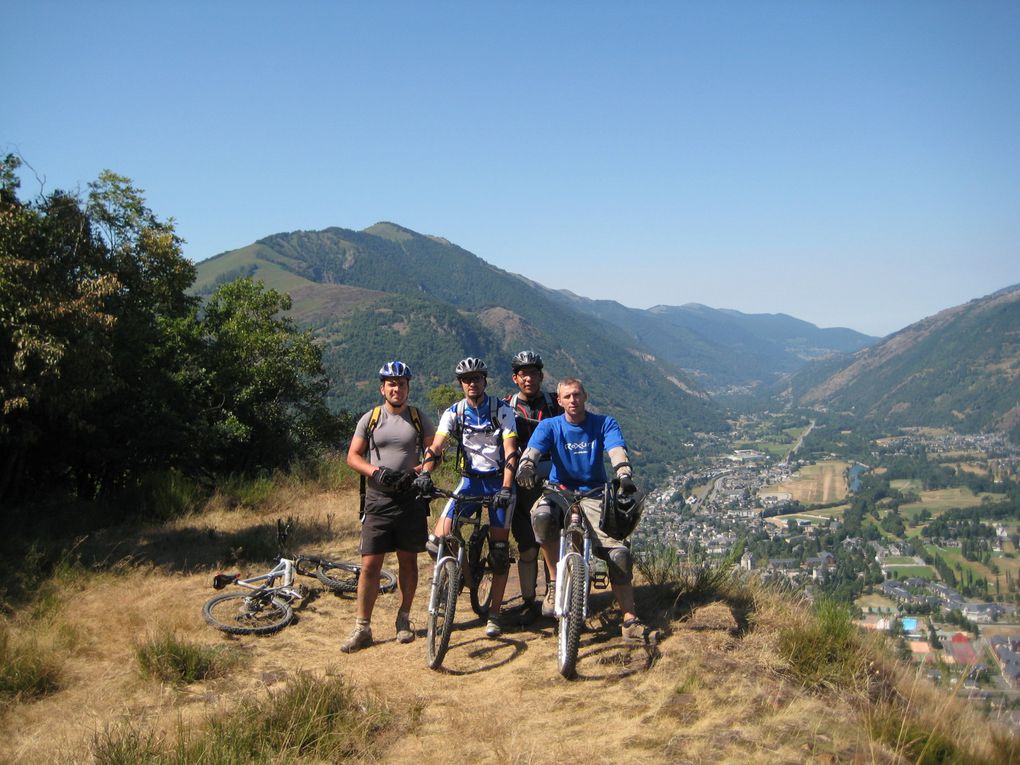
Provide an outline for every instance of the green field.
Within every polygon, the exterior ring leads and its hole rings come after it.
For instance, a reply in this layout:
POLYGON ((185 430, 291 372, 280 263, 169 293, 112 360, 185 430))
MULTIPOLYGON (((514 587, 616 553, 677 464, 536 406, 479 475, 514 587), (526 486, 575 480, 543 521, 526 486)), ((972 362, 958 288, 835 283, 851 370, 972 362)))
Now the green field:
MULTIPOLYGON (((900 506, 899 511, 904 518, 913 520, 925 508, 934 516, 951 509, 975 507, 981 505, 983 501, 998 501, 1004 499, 1003 494, 984 493, 976 494, 966 486, 920 492, 921 501, 900 506)), ((895 480, 892 484, 901 483, 895 480)))
POLYGON ((892 557, 883 558, 881 562, 884 565, 911 565, 915 563, 914 558, 909 556, 890 556, 892 557))
POLYGON ((938 580, 937 572, 931 566, 896 566, 890 570, 890 573, 895 573, 897 578, 902 580, 914 577, 930 580, 938 580))

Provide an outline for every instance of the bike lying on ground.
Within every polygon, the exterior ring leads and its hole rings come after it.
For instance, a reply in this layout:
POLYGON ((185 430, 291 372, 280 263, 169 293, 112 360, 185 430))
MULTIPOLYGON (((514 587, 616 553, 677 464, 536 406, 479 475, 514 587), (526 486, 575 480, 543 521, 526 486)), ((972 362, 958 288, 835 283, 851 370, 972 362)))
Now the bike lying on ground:
POLYGON ((558 622, 558 645, 557 650, 558 670, 562 676, 569 679, 575 677, 581 630, 588 615, 589 596, 592 585, 603 590, 608 584, 607 574, 600 566, 597 571, 592 559, 592 550, 598 543, 598 537, 582 509, 581 500, 602 495, 606 489, 602 486, 583 492, 573 491, 547 481, 542 484, 544 492, 559 496, 567 505, 560 542, 559 559, 556 566, 555 616, 558 622))
MULTIPOLYGON (((215 574, 212 587, 219 590, 233 584, 246 589, 241 592, 233 592, 216 595, 204 604, 202 612, 207 623, 227 633, 242 635, 268 635, 280 630, 294 619, 292 603, 304 599, 308 589, 301 585, 295 587, 295 574, 316 578, 326 587, 333 591, 356 593, 361 565, 335 561, 314 555, 288 556, 282 550, 293 524, 277 520, 277 531, 280 554, 280 561, 270 572, 243 580, 239 574, 215 574)), ((380 592, 391 592, 397 587, 397 578, 390 570, 382 569, 380 576, 380 592)))
POLYGON ((476 516, 460 511, 462 506, 480 505, 488 508, 494 497, 482 495, 475 496, 461 495, 436 488, 427 499, 442 497, 452 499, 455 504, 451 531, 439 540, 430 593, 426 641, 426 660, 429 668, 437 669, 441 666, 449 645, 457 599, 463 581, 467 582, 473 611, 483 617, 487 615, 491 598, 492 568, 489 556, 489 525, 482 522, 480 508, 476 516), (476 527, 466 542, 463 536, 462 527, 465 523, 476 527))

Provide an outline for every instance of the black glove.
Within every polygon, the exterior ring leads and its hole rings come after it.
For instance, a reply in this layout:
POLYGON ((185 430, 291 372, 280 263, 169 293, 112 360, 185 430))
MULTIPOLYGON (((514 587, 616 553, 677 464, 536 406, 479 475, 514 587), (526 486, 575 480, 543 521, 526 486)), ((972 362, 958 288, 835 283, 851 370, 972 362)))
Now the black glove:
POLYGON ((492 502, 491 506, 493 510, 506 509, 510 507, 512 500, 512 494, 510 489, 503 488, 493 496, 492 502))
POLYGON ((621 493, 625 496, 635 493, 638 490, 630 475, 624 475, 619 477, 619 485, 621 493))
POLYGON ((434 486, 429 471, 423 471, 412 481, 412 485, 418 496, 425 497, 431 497, 434 493, 434 486))
POLYGON ((412 488, 414 479, 416 478, 416 474, 412 471, 401 471, 399 480, 396 482, 395 486, 398 493, 408 493, 412 488))
POLYGON ((516 475, 516 479, 519 486, 526 489, 533 489, 537 484, 537 476, 533 464, 526 462, 519 467, 516 475))
POLYGON ((393 470, 386 467, 380 467, 373 475, 374 480, 380 485, 389 488, 395 488, 401 479, 401 471, 393 470))

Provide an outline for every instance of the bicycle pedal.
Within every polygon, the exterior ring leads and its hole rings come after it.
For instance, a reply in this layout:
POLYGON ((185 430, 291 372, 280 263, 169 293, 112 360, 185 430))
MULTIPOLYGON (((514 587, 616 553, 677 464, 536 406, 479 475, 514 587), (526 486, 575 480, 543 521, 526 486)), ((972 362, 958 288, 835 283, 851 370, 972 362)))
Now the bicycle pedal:
POLYGON ((609 586, 608 575, 601 573, 593 575, 591 580, 593 588, 597 590, 604 590, 609 586))

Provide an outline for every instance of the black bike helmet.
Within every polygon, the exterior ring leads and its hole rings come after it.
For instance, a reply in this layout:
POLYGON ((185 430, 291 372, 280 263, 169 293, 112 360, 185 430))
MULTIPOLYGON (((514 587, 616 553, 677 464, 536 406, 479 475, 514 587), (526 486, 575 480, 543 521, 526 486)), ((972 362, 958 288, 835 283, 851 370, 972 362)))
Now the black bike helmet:
POLYGON ((464 376, 477 373, 482 375, 487 378, 487 367, 481 359, 474 357, 467 357, 459 362, 456 367, 455 372, 458 379, 464 376))
POLYGON ((379 370, 379 377, 380 381, 393 378, 405 378, 409 380, 413 378, 412 371, 408 365, 398 360, 385 363, 379 370))
POLYGON ((607 485, 604 493, 599 528, 607 535, 618 540, 623 540, 633 532, 640 520, 646 495, 639 490, 628 495, 620 494, 618 481, 614 480, 607 485))
POLYGON ((543 369, 543 362, 541 356, 536 352, 529 350, 525 350, 516 354, 513 358, 511 363, 514 374, 524 367, 534 367, 540 370, 543 369))

